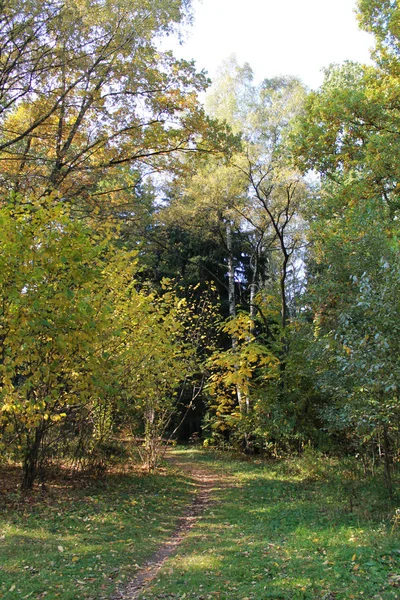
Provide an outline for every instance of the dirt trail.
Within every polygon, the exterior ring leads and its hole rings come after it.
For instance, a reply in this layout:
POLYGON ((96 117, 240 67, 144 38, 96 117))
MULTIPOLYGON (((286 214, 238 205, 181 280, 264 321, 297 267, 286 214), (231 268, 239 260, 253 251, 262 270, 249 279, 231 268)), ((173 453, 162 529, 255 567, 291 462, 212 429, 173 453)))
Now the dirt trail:
POLYGON ((178 468, 186 472, 195 485, 197 490, 193 501, 179 520, 175 530, 166 543, 155 552, 131 581, 112 596, 111 600, 136 600, 141 592, 145 590, 155 578, 165 562, 175 551, 190 529, 212 501, 211 494, 214 489, 224 487, 230 484, 228 477, 209 472, 205 467, 193 462, 187 462, 169 454, 168 461, 178 468))

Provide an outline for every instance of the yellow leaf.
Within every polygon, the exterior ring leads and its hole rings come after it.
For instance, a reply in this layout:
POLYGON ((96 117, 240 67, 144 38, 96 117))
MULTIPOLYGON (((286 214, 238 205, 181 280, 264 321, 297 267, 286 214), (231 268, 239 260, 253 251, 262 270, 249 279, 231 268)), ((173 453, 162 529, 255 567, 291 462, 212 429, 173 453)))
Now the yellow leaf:
POLYGON ((354 561, 356 560, 356 554, 353 555, 351 560, 354 561))

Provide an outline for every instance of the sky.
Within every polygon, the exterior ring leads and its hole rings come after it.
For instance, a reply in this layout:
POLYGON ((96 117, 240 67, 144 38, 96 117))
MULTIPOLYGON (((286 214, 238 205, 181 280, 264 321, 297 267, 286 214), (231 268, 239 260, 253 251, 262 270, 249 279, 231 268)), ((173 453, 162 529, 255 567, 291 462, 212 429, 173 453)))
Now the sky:
POLYGON ((212 78, 223 60, 235 53, 240 64, 248 61, 254 72, 257 80, 278 75, 296 75, 310 88, 316 88, 322 83, 323 77, 322 69, 333 63, 341 63, 346 60, 369 62, 369 50, 373 45, 372 36, 358 29, 355 13, 356 0, 193 0, 195 15, 194 25, 186 32, 184 44, 173 47, 175 55, 181 58, 195 59, 198 69, 205 69, 212 78))

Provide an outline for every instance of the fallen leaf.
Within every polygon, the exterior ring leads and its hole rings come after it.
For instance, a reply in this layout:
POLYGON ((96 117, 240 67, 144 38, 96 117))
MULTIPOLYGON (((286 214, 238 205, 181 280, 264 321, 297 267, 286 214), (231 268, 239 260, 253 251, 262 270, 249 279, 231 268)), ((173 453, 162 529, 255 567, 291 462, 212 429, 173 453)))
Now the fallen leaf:
POLYGON ((389 584, 394 587, 400 587, 400 575, 390 575, 389 578, 389 584))

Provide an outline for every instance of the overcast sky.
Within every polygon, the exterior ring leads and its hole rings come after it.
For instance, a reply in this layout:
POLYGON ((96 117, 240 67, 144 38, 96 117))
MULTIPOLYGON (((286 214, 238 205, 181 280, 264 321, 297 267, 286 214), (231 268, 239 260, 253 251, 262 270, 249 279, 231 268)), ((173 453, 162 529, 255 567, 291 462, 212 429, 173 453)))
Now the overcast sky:
POLYGON ((187 34, 183 46, 173 48, 176 55, 183 58, 194 58, 199 69, 206 69, 211 77, 225 58, 235 52, 240 64, 247 61, 253 69, 257 79, 279 75, 295 75, 301 78, 305 84, 312 88, 318 87, 322 81, 322 69, 332 63, 340 63, 346 60, 367 62, 369 58, 369 48, 374 44, 371 36, 359 30, 354 12, 357 0, 193 0, 195 11, 195 23, 187 34))

